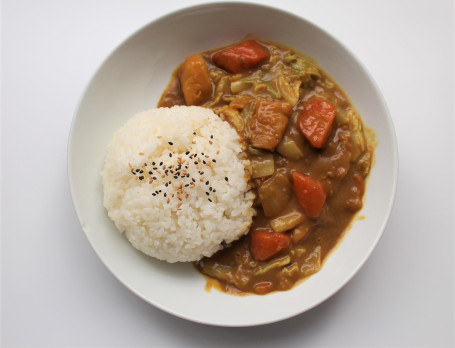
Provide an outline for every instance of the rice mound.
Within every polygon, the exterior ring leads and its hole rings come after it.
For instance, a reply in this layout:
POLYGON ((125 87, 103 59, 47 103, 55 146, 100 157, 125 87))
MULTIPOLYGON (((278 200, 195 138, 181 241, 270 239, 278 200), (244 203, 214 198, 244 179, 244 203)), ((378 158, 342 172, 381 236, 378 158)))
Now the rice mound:
POLYGON ((175 106, 171 108, 159 108, 139 113, 127 121, 114 135, 109 145, 103 169, 101 173, 104 192, 104 206, 118 229, 124 233, 133 246, 146 254, 167 262, 194 261, 213 255, 225 243, 230 243, 248 232, 255 211, 252 207, 254 196, 248 184, 252 166, 244 155, 238 134, 228 123, 222 120, 209 109, 192 106, 175 106))

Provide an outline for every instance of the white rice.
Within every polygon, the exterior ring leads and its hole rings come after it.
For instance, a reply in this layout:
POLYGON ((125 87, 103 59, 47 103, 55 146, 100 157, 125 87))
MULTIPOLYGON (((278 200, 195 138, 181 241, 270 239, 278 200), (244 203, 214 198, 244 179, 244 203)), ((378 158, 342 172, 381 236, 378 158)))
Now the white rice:
POLYGON ((133 246, 146 254, 168 262, 195 261, 205 256, 211 256, 222 247, 222 243, 230 243, 248 232, 254 213, 252 206, 254 195, 249 189, 248 182, 251 165, 248 160, 244 158, 238 135, 234 129, 210 110, 200 107, 175 106, 171 108, 159 108, 137 114, 115 133, 109 145, 104 167, 101 173, 104 191, 104 205, 118 229, 124 233, 133 246))

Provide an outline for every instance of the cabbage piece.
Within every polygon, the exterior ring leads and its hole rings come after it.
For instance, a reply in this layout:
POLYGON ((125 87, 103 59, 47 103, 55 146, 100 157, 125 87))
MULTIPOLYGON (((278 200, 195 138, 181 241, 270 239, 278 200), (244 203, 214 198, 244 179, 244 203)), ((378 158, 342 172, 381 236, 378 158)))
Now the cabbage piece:
POLYGON ((291 260, 289 255, 286 255, 271 262, 263 266, 258 268, 258 269, 254 274, 255 276, 264 274, 272 270, 273 269, 280 267, 285 266, 290 263, 291 260))
POLYGON ((304 77, 308 76, 312 78, 316 78, 317 79, 321 77, 317 65, 316 65, 308 59, 294 55, 289 55, 284 57, 284 61, 289 64, 291 67, 299 76, 304 77))
POLYGON ((285 101, 294 106, 296 105, 299 99, 298 88, 297 89, 297 93, 296 95, 295 91, 291 85, 286 78, 282 75, 280 75, 277 79, 277 85, 278 89, 285 101))
POLYGON ((215 111, 217 112, 215 113, 223 115, 226 121, 230 124, 238 131, 242 131, 244 128, 244 124, 243 119, 239 112, 235 109, 227 106, 223 106, 225 107, 215 111))
POLYGON ((358 113, 352 109, 348 109, 346 117, 346 123, 348 124, 351 135, 352 142, 350 147, 351 157, 351 161, 353 162, 357 161, 360 156, 366 149, 366 142, 365 137, 363 131, 363 127, 362 122, 358 113))
POLYGON ((255 81, 254 79, 242 79, 235 81, 231 82, 230 87, 230 89, 233 94, 237 94, 241 92, 250 88, 255 81))
POLYGON ((310 230, 314 223, 312 220, 308 219, 304 219, 303 221, 294 228, 291 235, 294 242, 295 243, 296 243, 304 239, 308 234, 310 230))
POLYGON ((280 273, 283 277, 290 278, 299 273, 299 267, 297 263, 294 263, 290 265, 285 267, 284 267, 280 273))
POLYGON ((321 267, 321 248, 322 247, 318 246, 313 250, 315 251, 311 252, 305 260, 300 269, 301 273, 305 275, 303 276, 308 276, 318 272, 321 267))
POLYGON ((212 107, 218 103, 220 102, 221 98, 223 95, 226 87, 229 82, 230 79, 229 76, 222 76, 216 86, 215 91, 215 96, 214 100, 210 103, 205 106, 208 107, 212 107))

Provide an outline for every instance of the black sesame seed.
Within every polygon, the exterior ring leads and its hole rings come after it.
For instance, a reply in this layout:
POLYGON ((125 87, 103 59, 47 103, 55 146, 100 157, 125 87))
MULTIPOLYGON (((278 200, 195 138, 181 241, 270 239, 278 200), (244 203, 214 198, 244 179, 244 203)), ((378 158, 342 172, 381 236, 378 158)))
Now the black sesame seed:
POLYGON ((163 162, 161 162, 160 161, 159 166, 162 166, 163 164, 163 162))
POLYGON ((190 177, 190 176, 189 172, 187 175, 186 173, 186 177, 190 177))
POLYGON ((204 156, 205 155, 203 152, 200 154, 204 156))
POLYGON ((177 174, 175 177, 174 175, 174 179, 178 179, 178 178, 177 174))
POLYGON ((228 177, 225 177, 225 181, 228 181, 228 177))
POLYGON ((168 183, 165 183, 165 186, 168 187, 168 183))
POLYGON ((209 192, 205 192, 207 196, 209 196, 209 192))
POLYGON ((152 165, 155 166, 155 162, 152 162, 152 165))
POLYGON ((204 171, 201 171, 199 172, 201 176, 202 175, 204 174, 204 171))
POLYGON ((157 178, 155 177, 153 177, 153 180, 157 180, 157 178))
POLYGON ((164 197, 168 196, 167 195, 167 193, 164 193, 164 197))
POLYGON ((203 162, 204 166, 206 163, 206 161, 204 159, 203 162))
POLYGON ((172 157, 172 153, 169 153, 169 157, 172 157))
POLYGON ((140 170, 141 175, 143 173, 145 172, 142 170, 140 170))
POLYGON ((211 202, 213 201, 209 198, 207 199, 211 202))
POLYGON ((212 187, 209 187, 209 191, 212 191, 212 187))
POLYGON ((193 135, 196 135, 196 132, 193 132, 193 135))
POLYGON ((172 146, 173 144, 173 142, 168 142, 168 144, 172 146))
POLYGON ((213 139, 213 135, 211 135, 210 138, 213 139))
POLYGON ((194 164, 197 165, 199 163, 196 161, 194 161, 194 164))
POLYGON ((151 171, 149 171, 148 174, 151 175, 154 173, 151 171))
POLYGON ((151 194, 154 196, 156 196, 156 194, 154 193, 151 194))
POLYGON ((184 154, 189 155, 190 153, 190 151, 188 151, 184 154))
POLYGON ((212 162, 216 163, 216 160, 214 159, 212 159, 212 162))
POLYGON ((183 186, 187 187, 190 185, 188 184, 186 184, 183 186))
POLYGON ((136 173, 140 172, 140 169, 136 169, 135 172, 138 172, 136 173))
POLYGON ((204 184, 208 185, 209 183, 209 181, 205 181, 207 182, 204 184))
POLYGON ((216 192, 216 189, 213 189, 213 192, 216 192))
POLYGON ((192 180, 195 184, 196 180, 193 178, 192 179, 192 180))
POLYGON ((153 170, 157 170, 158 168, 157 167, 153 167, 153 170))
POLYGON ((130 172, 134 175, 135 175, 137 174, 133 171, 130 172))

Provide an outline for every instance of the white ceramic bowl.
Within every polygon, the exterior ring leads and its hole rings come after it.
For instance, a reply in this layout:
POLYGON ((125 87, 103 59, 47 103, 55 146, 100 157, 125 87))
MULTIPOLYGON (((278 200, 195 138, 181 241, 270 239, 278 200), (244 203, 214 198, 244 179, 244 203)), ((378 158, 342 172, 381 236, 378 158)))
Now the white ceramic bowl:
POLYGON ((297 315, 317 305, 338 291, 361 267, 374 249, 386 225, 393 203, 397 179, 397 146, 392 122, 381 94, 365 69, 349 51, 324 31, 303 19, 276 9, 252 4, 230 3, 216 3, 184 9, 156 20, 134 34, 119 46, 104 62, 88 85, 74 117, 69 140, 68 159, 69 180, 74 204, 82 227, 95 251, 110 271, 126 286, 141 298, 164 311, 195 322, 224 326, 249 326, 274 322, 297 315), (249 32, 263 38, 279 41, 311 56, 342 86, 362 115, 364 122, 376 132, 379 143, 375 154, 376 158, 367 187, 365 205, 360 213, 365 219, 356 221, 344 240, 327 261, 321 271, 290 291, 258 296, 239 297, 218 292, 204 290, 205 280, 190 264, 169 264, 155 260, 136 251, 116 229, 103 208, 100 172, 102 168, 107 144, 114 132, 134 113, 155 107, 175 67, 188 55, 231 43, 240 39, 249 32))

